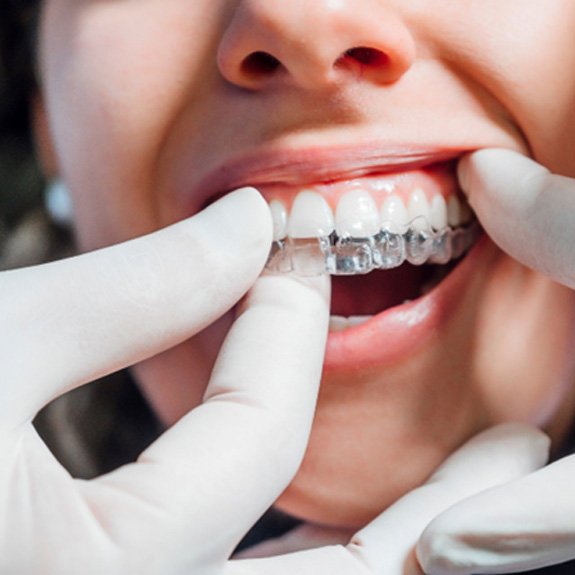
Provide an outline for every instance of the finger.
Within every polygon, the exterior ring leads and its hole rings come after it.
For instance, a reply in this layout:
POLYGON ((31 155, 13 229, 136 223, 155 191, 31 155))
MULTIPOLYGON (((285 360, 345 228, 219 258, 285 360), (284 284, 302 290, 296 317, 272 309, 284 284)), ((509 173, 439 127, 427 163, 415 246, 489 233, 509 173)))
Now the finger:
POLYGON ((530 427, 516 424, 509 424, 496 427, 482 433, 472 439, 446 460, 424 485, 405 496, 355 536, 352 543, 375 573, 408 575, 421 573, 414 554, 414 547, 426 525, 437 515, 455 503, 478 492, 527 474, 545 463, 548 451, 548 440, 542 433, 530 427))
POLYGON ((281 536, 266 540, 260 543, 254 545, 238 553, 234 553, 234 559, 246 559, 270 557, 274 556, 332 545, 343 545, 347 544, 353 535, 353 531, 349 529, 333 527, 326 527, 307 523, 303 523, 281 536))
MULTIPOLYGON (((347 547, 335 546, 275 558, 230 562, 229 575, 262 575, 270 573, 277 575, 296 573, 354 575, 424 575, 414 553, 416 543, 425 527, 435 516, 455 503, 473 494, 524 475, 544 464, 547 457, 549 442, 542 433, 530 427, 519 425, 502 425, 487 431, 473 438, 448 459, 432 476, 426 484, 405 496, 365 528, 358 532, 347 547)), ((424 561, 425 574, 432 575, 439 573, 446 575, 451 571, 428 571, 429 565, 424 561)))
POLYGON ((459 171, 462 186, 469 198, 470 203, 487 233, 502 249, 524 264, 543 273, 562 284, 575 288, 575 256, 573 250, 575 243, 575 180, 549 173, 546 169, 529 158, 508 150, 482 150, 465 158, 460 162, 459 171))
MULTIPOLYGON (((224 571, 224 575, 348 575, 375 575, 373 571, 358 558, 348 551, 344 546, 336 545, 282 555, 272 558, 236 560, 228 562, 224 571)), ((401 572, 390 573, 384 575, 405 575, 401 572)))
POLYGON ((571 456, 518 480, 475 496, 456 505, 434 520, 424 533, 421 543, 421 560, 430 575, 468 575, 472 573, 493 574, 521 572, 561 563, 575 558, 575 526, 572 521, 575 514, 575 495, 573 489, 573 478, 575 474, 575 457, 571 456))
MULTIPOLYGON (((145 514, 138 524, 147 526, 133 533, 121 515, 116 513, 107 520, 118 538, 146 537, 155 541, 168 536, 170 546, 180 544, 179 555, 201 551, 224 562, 250 526, 260 517, 285 488, 295 473, 303 457, 311 425, 321 373, 329 318, 329 281, 327 277, 302 279, 282 275, 261 277, 250 292, 244 311, 234 324, 223 346, 206 394, 206 402, 182 419, 142 454, 138 464, 125 467, 99 480, 96 485, 104 489, 104 495, 130 492, 152 509, 161 511, 162 521, 152 520, 145 514)), ((108 508, 118 509, 108 501, 108 508)))
POLYGON ((49 400, 73 387, 134 363, 177 344, 201 329, 227 310, 245 293, 262 269, 268 253, 271 239, 271 222, 267 205, 254 189, 245 189, 229 195, 196 216, 150 235, 109 248, 47 265, 3 273, 0 285, 0 313, 2 328, 0 339, 0 357, 5 394, 2 399, 0 415, 5 423, 27 421, 49 400))

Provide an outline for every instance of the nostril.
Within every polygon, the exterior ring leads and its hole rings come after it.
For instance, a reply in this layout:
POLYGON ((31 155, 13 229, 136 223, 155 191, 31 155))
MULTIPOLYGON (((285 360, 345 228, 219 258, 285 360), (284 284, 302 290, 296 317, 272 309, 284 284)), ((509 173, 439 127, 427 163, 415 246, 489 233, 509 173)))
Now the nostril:
POLYGON ((389 58, 385 53, 377 49, 368 47, 359 46, 350 49, 344 52, 340 59, 341 63, 343 63, 347 60, 352 60, 364 66, 379 67, 387 64, 389 58))
POLYGON ((269 75, 273 74, 281 65, 280 61, 270 54, 263 51, 256 51, 245 58, 242 64, 242 69, 245 74, 253 77, 269 75))

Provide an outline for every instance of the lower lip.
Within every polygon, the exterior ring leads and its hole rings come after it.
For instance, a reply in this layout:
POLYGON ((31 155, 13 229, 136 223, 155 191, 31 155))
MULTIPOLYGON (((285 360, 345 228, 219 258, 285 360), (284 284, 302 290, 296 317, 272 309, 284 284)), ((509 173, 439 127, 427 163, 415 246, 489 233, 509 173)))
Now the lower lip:
POLYGON ((445 327, 457 312, 460 302, 464 300, 466 291, 471 284, 471 280, 490 242, 484 235, 457 267, 439 284, 427 294, 417 299, 381 312, 363 324, 343 331, 329 333, 324 364, 324 373, 354 371, 390 365, 415 354, 425 346, 427 342, 445 327))

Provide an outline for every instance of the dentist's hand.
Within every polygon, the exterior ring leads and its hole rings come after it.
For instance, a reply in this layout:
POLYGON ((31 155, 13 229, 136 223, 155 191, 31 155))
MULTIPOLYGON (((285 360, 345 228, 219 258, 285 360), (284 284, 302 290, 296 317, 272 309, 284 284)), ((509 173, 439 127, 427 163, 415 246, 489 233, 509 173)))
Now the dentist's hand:
POLYGON ((475 438, 447 461, 426 485, 410 494, 353 537, 352 543, 262 560, 229 560, 230 554, 243 535, 284 489, 299 467, 308 439, 320 379, 329 312, 327 279, 302 280, 287 276, 258 276, 268 254, 272 227, 267 206, 253 190, 228 196, 194 218, 141 239, 54 264, 0 274, 0 363, 2 370, 0 413, 0 572, 18 575, 147 575, 211 574, 422 575, 413 550, 424 527, 442 511, 464 498, 534 471, 546 462, 547 442, 538 431, 513 426, 495 429, 475 438), (221 351, 203 403, 160 437, 136 462, 92 481, 75 481, 54 459, 31 426, 32 417, 51 399, 72 388, 172 347, 208 325, 238 301, 251 286, 248 298, 221 351))
MULTIPOLYGON (((340 534, 333 532, 333 543, 329 545, 330 532, 325 534, 323 547, 275 557, 236 560, 229 563, 224 575, 353 575, 424 575, 416 556, 416 544, 426 526, 436 517, 453 505, 479 493, 488 494, 500 486, 531 473, 546 463, 549 443, 547 437, 533 428, 517 424, 507 424, 490 429, 473 438, 447 459, 425 484, 409 493, 354 535, 349 542, 342 542, 340 534)), ((279 546, 265 545, 266 551, 278 551, 279 546)), ((451 571, 437 570, 433 574, 450 575, 451 571)), ((316 542, 322 534, 315 534, 316 542)))
POLYGON ((250 190, 231 194, 192 219, 130 242, 45 266, 0 273, 0 463, 0 573, 15 575, 158 575, 221 573, 237 542, 286 487, 300 464, 308 439, 322 366, 329 311, 327 278, 306 282, 287 276, 257 278, 268 256, 272 230, 270 212, 260 195, 250 190), (222 349, 202 405, 183 418, 143 452, 138 461, 91 481, 74 480, 56 461, 36 433, 31 422, 38 410, 53 398, 77 386, 178 344, 221 316, 251 288, 250 294, 222 349))
POLYGON ((553 174, 535 161, 509 150, 489 149, 476 152, 464 158, 459 165, 460 181, 471 205, 487 233, 503 250, 522 263, 571 288, 575 288, 575 179, 553 174))
POLYGON ((570 456, 515 481, 470 498, 454 506, 436 518, 425 530, 418 544, 417 553, 427 575, 482 575, 524 572, 565 562, 575 558, 575 491, 573 486, 575 477, 575 456, 570 456))
MULTIPOLYGON (((575 456, 570 456, 517 481, 469 499, 436 518, 426 530, 419 543, 418 553, 428 575, 459 575, 522 572, 575 559, 575 456)), ((570 287, 575 289, 575 180, 553 174, 537 163, 516 153, 500 150, 485 150, 472 154, 460 163, 460 178, 473 208, 486 231, 502 249, 523 263, 570 287)))

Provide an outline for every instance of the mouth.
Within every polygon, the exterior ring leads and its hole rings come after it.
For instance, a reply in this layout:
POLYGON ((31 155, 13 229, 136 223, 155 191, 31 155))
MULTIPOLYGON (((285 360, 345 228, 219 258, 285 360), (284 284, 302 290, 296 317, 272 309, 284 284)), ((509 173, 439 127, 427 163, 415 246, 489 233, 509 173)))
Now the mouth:
POLYGON ((269 270, 277 272, 296 270, 300 275, 315 275, 328 272, 333 276, 330 332, 342 332, 369 322, 375 315, 416 300, 434 290, 457 265, 479 237, 479 227, 457 184, 455 176, 456 162, 451 160, 396 173, 377 173, 358 178, 325 182, 301 187, 265 184, 259 187, 268 201, 274 222, 274 242, 267 266, 269 270))
POLYGON ((467 265, 468 255, 480 237, 479 227, 457 183, 456 162, 467 150, 401 153, 386 161, 362 154, 343 154, 345 160, 334 165, 325 154, 308 153, 274 162, 251 161, 245 171, 230 169, 225 172, 226 189, 249 185, 257 187, 269 204, 274 223, 274 243, 267 268, 277 272, 295 270, 303 275, 332 274, 331 320, 324 369, 337 371, 378 366, 399 360, 423 344, 457 308, 458 292, 472 273, 467 265))

